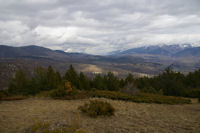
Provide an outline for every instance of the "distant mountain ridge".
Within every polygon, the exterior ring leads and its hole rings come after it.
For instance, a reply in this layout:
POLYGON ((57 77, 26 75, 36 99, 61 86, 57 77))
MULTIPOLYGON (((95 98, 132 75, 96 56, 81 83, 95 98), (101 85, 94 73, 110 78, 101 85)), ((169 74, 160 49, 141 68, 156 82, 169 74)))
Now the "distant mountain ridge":
POLYGON ((0 45, 0 57, 3 58, 13 58, 33 56, 42 57, 46 57, 51 56, 49 55, 55 56, 57 53, 52 50, 51 50, 47 48, 42 47, 33 45, 20 47, 13 47, 4 45, 0 45))
POLYGON ((194 47, 190 48, 187 48, 174 54, 175 57, 181 57, 185 56, 186 57, 187 56, 200 57, 200 47, 194 47))
POLYGON ((179 57, 187 55, 187 56, 191 56, 200 55, 200 47, 193 47, 189 44, 187 44, 183 47, 179 45, 175 44, 177 45, 166 45, 160 46, 156 45, 150 46, 146 46, 135 48, 130 49, 123 51, 116 51, 110 52, 110 54, 115 55, 123 55, 140 54, 155 55, 166 56, 179 57))
POLYGON ((53 50, 46 48, 34 45, 21 47, 15 47, 0 45, 0 89, 5 88, 8 84, 9 79, 14 75, 18 68, 22 68, 28 72, 32 72, 36 66, 48 67, 50 65, 55 68, 56 71, 60 71, 63 75, 71 63, 78 72, 83 72, 90 76, 95 73, 99 73, 104 74, 110 71, 114 73, 120 77, 125 77, 128 73, 132 73, 135 77, 144 76, 151 76, 156 75, 164 71, 165 67, 169 67, 174 70, 182 72, 187 72, 195 70, 200 68, 200 47, 191 47, 187 46, 185 47, 181 47, 177 45, 165 46, 150 46, 131 49, 124 51, 116 51, 112 53, 112 55, 103 56, 86 54, 82 53, 67 53, 63 51, 59 50, 53 50))
POLYGON ((176 68, 182 70, 186 69, 187 70, 192 70, 200 67, 200 58, 199 60, 200 52, 200 47, 192 47, 189 45, 182 47, 179 45, 173 45, 153 46, 149 46, 130 49, 123 51, 116 51, 112 53, 112 55, 103 56, 97 55, 93 55, 81 53, 68 53, 61 50, 53 50, 46 48, 38 46, 33 45, 20 47, 15 47, 0 45, 0 59, 28 59, 26 60, 33 59, 42 62, 46 61, 48 65, 49 61, 58 63, 66 63, 71 64, 75 63, 80 65, 85 64, 90 64, 109 68, 110 71, 115 67, 122 70, 138 72, 147 73, 152 73, 154 74, 159 72, 168 66, 172 64, 176 68))

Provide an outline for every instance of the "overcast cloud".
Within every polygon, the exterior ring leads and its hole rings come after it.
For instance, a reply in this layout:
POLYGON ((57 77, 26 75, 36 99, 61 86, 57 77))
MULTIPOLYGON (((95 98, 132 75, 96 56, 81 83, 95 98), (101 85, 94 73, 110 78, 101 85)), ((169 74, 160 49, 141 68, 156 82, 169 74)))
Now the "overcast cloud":
POLYGON ((179 44, 190 43, 196 46, 200 46, 200 0, 0 0, 0 44, 14 46, 37 45, 47 47, 53 49, 58 49, 69 52, 81 52, 93 54, 105 54, 108 52, 116 50, 122 50, 147 45, 179 44))

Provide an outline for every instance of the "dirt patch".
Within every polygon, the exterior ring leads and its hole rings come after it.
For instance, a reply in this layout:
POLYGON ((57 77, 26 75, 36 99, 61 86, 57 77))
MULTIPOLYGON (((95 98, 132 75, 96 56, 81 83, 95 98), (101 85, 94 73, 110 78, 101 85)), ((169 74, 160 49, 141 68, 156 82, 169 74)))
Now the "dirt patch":
MULTIPOLYGON (((149 104, 128 102, 104 99, 100 99, 109 102, 113 105, 116 110, 115 115, 111 117, 107 117, 91 118, 81 113, 80 120, 81 129, 82 128, 88 131, 88 133, 123 133, 146 132, 169 132, 186 133, 191 132, 196 133, 200 132, 200 104, 180 105, 149 104)), ((81 105, 90 100, 62 100, 40 99, 25 99, 27 100, 13 101, 2 101, 0 104, 0 133, 11 133, 16 132, 20 133, 26 128, 30 126, 35 122, 40 121, 49 121, 55 123, 57 122, 65 124, 70 124, 76 119, 78 110, 76 109, 81 105)))

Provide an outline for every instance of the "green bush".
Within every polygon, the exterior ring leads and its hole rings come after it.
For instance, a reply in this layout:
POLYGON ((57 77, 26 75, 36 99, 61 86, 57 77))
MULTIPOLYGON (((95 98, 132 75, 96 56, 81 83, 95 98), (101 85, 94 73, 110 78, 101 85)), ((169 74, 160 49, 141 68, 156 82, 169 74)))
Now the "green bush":
POLYGON ((84 91, 74 90, 76 91, 72 91, 70 95, 68 94, 65 96, 59 99, 68 100, 81 99, 87 99, 91 97, 91 95, 89 91, 84 91))
POLYGON ((196 98, 200 97, 200 89, 187 89, 183 91, 184 95, 184 97, 187 97, 196 98))
POLYGON ((66 96, 67 94, 66 90, 62 88, 60 88, 53 90, 50 94, 50 96, 53 98, 60 98, 66 96))
POLYGON ((102 98, 100 97, 116 100, 121 100, 132 101, 130 100, 134 97, 128 94, 114 91, 93 91, 92 94, 93 98, 94 97, 102 98))
POLYGON ((156 94, 142 93, 138 93, 138 94, 133 100, 133 101, 138 102, 151 103, 166 104, 190 104, 191 102, 191 100, 186 98, 171 96, 165 96, 156 94))
POLYGON ((110 91, 94 91, 93 93, 92 91, 92 96, 95 97, 101 97, 116 100, 122 100, 135 102, 140 103, 150 103, 167 104, 187 104, 191 103, 190 99, 183 98, 179 97, 170 96, 166 96, 155 94, 143 93, 139 93, 135 96, 130 95, 125 93, 110 91))
POLYGON ((74 96, 75 97, 78 93, 77 94, 77 89, 73 87, 72 88, 69 82, 65 82, 68 83, 64 85, 60 85, 57 89, 51 91, 50 93, 50 97, 58 99, 67 99, 68 97, 72 97, 72 100, 74 96))
POLYGON ((89 105, 88 103, 86 103, 82 106, 79 107, 80 110, 84 113, 85 113, 91 117, 104 116, 110 116, 114 115, 114 112, 115 110, 111 104, 106 102, 94 100, 95 101, 90 101, 89 105))

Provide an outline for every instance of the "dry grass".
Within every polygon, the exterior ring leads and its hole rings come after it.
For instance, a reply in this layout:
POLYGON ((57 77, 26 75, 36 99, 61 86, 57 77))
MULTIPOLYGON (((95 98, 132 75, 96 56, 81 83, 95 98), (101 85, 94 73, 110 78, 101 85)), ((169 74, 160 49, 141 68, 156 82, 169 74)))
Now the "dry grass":
MULTIPOLYGON (((194 133, 200 133, 200 104, 174 105, 153 104, 137 103, 121 101, 114 100, 102 99, 112 104, 116 110, 115 114, 116 115, 108 118, 104 117, 95 118, 91 118, 81 113, 80 115, 79 125, 89 133, 123 133, 146 132, 156 132, 185 133, 191 132, 194 133)), ((62 100, 40 99, 25 99, 27 100, 13 101, 2 101, 0 104, 0 133, 20 133, 26 128, 30 126, 34 123, 38 121, 49 121, 52 123, 57 123, 69 125, 77 119, 77 115, 78 107, 88 101, 90 100, 62 100)))

